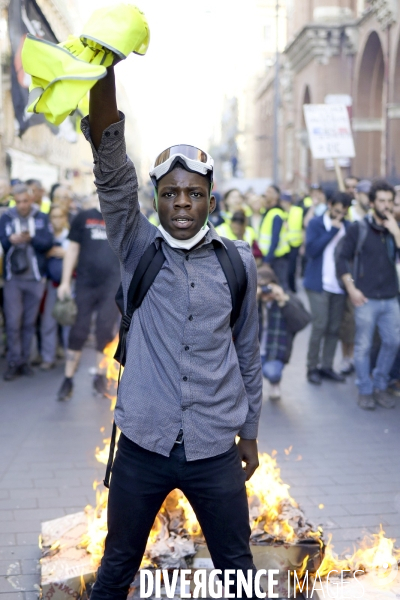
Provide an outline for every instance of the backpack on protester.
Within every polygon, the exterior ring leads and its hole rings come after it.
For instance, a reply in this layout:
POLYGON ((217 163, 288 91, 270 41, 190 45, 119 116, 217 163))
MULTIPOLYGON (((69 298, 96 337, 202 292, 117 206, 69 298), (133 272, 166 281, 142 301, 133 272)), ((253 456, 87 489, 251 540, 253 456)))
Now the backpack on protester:
MULTIPOLYGON (((368 223, 365 217, 358 222, 358 232, 357 243, 353 261, 347 261, 348 267, 347 272, 351 274, 354 281, 355 281, 359 273, 360 265, 360 256, 368 231, 368 223)), ((337 265, 344 243, 345 235, 339 241, 334 252, 334 257, 337 281, 342 290, 347 291, 342 279, 337 274, 337 265)))
MULTIPOLYGON (((147 249, 141 258, 132 278, 128 291, 126 313, 124 311, 122 283, 119 287, 115 299, 122 316, 119 335, 119 344, 113 358, 120 363, 118 386, 120 381, 121 367, 125 366, 126 358, 126 342, 133 314, 139 307, 162 267, 165 259, 161 244, 158 249, 154 241, 147 249)), ((229 327, 233 328, 240 314, 247 287, 247 278, 242 259, 234 242, 226 238, 220 237, 226 247, 213 239, 214 250, 227 280, 232 300, 232 308, 229 327)), ((112 431, 109 456, 105 474, 104 485, 109 489, 110 477, 114 456, 117 426, 114 420, 112 431)))

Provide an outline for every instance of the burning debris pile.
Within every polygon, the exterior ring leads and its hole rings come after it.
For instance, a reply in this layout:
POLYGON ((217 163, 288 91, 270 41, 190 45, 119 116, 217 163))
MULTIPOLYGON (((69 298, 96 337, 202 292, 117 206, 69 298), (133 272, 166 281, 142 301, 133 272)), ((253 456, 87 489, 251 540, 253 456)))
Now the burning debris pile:
MULTIPOLYGON (((247 484, 247 490, 250 511, 251 543, 257 545, 292 543, 307 539, 318 541, 323 549, 322 531, 308 522, 302 510, 290 495, 289 486, 282 481, 276 459, 276 452, 271 456, 265 453, 259 456, 260 466, 247 484)), ((176 568, 184 564, 184 559, 195 554, 195 544, 206 544, 193 510, 184 495, 176 489, 166 499, 157 517, 149 538, 142 566, 151 566, 176 568)), ((103 485, 96 481, 94 485, 97 490, 95 509, 89 506, 84 509, 88 516, 88 530, 82 540, 82 544, 92 556, 94 564, 98 564, 103 553, 105 539, 107 532, 106 512, 108 497, 108 490, 99 491, 98 487, 103 485)), ((116 339, 106 350, 105 365, 109 381, 114 382, 118 379, 118 364, 113 360, 116 344, 116 339)), ((96 448, 96 459, 103 464, 107 464, 110 440, 105 438, 103 449, 96 448)), ((110 392, 111 410, 115 408, 115 386, 110 392)))
POLYGON ((320 540, 322 545, 322 530, 316 528, 313 524, 308 522, 302 510, 289 493, 290 486, 282 482, 279 469, 275 458, 276 452, 271 456, 265 453, 259 456, 260 465, 256 472, 247 484, 247 491, 249 503, 251 530, 251 544, 258 544, 285 543, 289 542, 294 543, 301 540, 310 539, 320 540))
MULTIPOLYGON (((323 549, 322 530, 307 521, 304 513, 289 493, 289 485, 282 482, 275 457, 264 453, 259 456, 260 466, 247 484, 247 491, 250 511, 251 543, 257 545, 297 543, 302 540, 317 540, 323 549)), ((184 564, 183 560, 195 554, 195 544, 206 544, 193 510, 184 495, 178 490, 174 490, 166 499, 157 517, 150 535, 142 565, 166 568, 177 568, 184 564)), ((85 509, 88 516, 88 530, 82 540, 82 544, 92 556, 94 563, 98 563, 103 553, 104 543, 107 531, 106 513, 108 496, 108 490, 97 491, 96 509, 89 506, 85 509)), ((97 451, 96 456, 103 464, 107 462, 109 440, 105 440, 105 449, 97 451)), ((95 486, 103 485, 95 482, 95 486)))
MULTIPOLYGON (((325 547, 322 529, 309 522, 302 510, 289 493, 290 486, 282 482, 275 451, 270 455, 264 453, 259 456, 259 467, 247 485, 253 553, 256 568, 273 568, 301 572, 308 570, 313 574, 318 570, 321 577, 333 570, 348 570, 353 573, 358 569, 373 572, 378 569, 383 577, 381 565, 386 565, 389 570, 395 567, 400 559, 400 551, 394 549, 394 541, 386 538, 383 531, 365 540, 353 554, 343 559, 339 559, 330 543, 325 547)), ((103 553, 107 529, 107 512, 108 490, 103 488, 101 483, 95 481, 96 507, 87 506, 84 512, 68 516, 73 522, 72 533, 67 522, 65 534, 67 541, 60 544, 55 535, 65 524, 54 521, 43 524, 44 554, 42 561, 42 587, 51 585, 64 577, 63 581, 73 581, 65 576, 69 573, 74 578, 73 590, 82 589, 82 584, 76 579, 78 572, 78 563, 82 564, 85 581, 93 579, 103 553), (49 526, 54 535, 48 535, 49 526)), ((174 490, 165 500, 157 516, 149 537, 142 563, 140 568, 180 569, 192 564, 196 567, 196 557, 209 557, 201 529, 191 506, 180 490, 174 490)), ((116 345, 115 341, 106 350, 107 377, 114 384, 109 394, 112 411, 116 401, 116 382, 118 378, 118 366, 113 359, 116 345)), ((110 440, 105 438, 103 449, 96 448, 96 459, 105 465, 108 459, 110 440)), ((283 587, 280 595, 287 595, 283 587)), ((80 591, 73 597, 80 598, 80 591)))

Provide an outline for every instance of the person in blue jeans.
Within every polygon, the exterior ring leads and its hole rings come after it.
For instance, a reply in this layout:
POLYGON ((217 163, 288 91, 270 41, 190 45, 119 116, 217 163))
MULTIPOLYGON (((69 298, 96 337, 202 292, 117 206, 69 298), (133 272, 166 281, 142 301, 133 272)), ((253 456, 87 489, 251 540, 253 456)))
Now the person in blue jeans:
POLYGON ((278 280, 276 275, 269 265, 263 264, 258 270, 257 282, 258 288, 260 327, 260 348, 263 376, 270 382, 269 399, 274 400, 279 400, 281 396, 280 383, 284 367, 290 359, 295 334, 306 326, 310 322, 311 317, 304 307, 301 301, 292 292, 286 292, 277 284, 278 280))
POLYGON ((400 344, 400 312, 398 298, 399 285, 396 269, 396 260, 400 246, 400 229, 393 215, 395 190, 386 182, 382 180, 373 182, 369 195, 372 213, 365 217, 366 227, 363 242, 360 249, 359 241, 363 226, 358 222, 351 225, 344 239, 337 260, 337 273, 343 282, 355 309, 356 334, 355 341, 355 357, 356 381, 359 393, 358 404, 362 409, 373 410, 377 404, 385 408, 394 408, 396 399, 388 392, 389 375, 400 344), (371 372, 371 352, 375 328, 380 332, 381 344, 375 367, 371 372), (356 272, 352 273, 351 265, 354 261, 357 248, 356 272))

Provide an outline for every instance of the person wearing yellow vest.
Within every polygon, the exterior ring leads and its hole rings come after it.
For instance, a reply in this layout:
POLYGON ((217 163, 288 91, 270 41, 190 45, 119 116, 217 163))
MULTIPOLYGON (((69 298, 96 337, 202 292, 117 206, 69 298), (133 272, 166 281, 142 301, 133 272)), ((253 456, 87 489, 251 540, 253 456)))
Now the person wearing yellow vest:
POLYGON ((221 215, 225 222, 229 223, 233 213, 239 210, 243 210, 247 218, 251 218, 252 212, 249 206, 247 205, 244 197, 240 190, 234 188, 229 190, 224 194, 223 203, 223 210, 221 210, 221 215))
POLYGON ((247 219, 244 210, 241 209, 233 213, 230 223, 223 223, 215 228, 219 236, 234 240, 242 240, 248 243, 253 252, 253 256, 256 258, 261 258, 261 254, 257 242, 257 235, 254 229, 246 223, 247 219))
POLYGON ((48 214, 50 210, 51 206, 51 202, 49 198, 45 194, 45 190, 43 186, 41 181, 37 179, 29 179, 25 182, 29 191, 33 198, 33 202, 39 209, 42 213, 48 214))
POLYGON ((265 195, 261 195, 253 193, 248 195, 248 204, 252 212, 252 214, 249 220, 249 225, 251 225, 256 232, 258 236, 260 230, 261 224, 267 210, 266 205, 266 200, 265 195))
POLYGON ((277 276, 280 284, 286 291, 288 288, 288 274, 290 247, 287 237, 287 219, 288 215, 280 205, 280 190, 278 186, 270 185, 267 189, 266 193, 267 207, 268 209, 260 227, 259 240, 258 244, 263 256, 263 261, 269 264, 277 276))
POLYGON ((287 213, 287 237, 290 247, 288 275, 288 281, 289 289, 296 294, 296 281, 297 261, 300 249, 304 241, 304 230, 303 225, 304 211, 302 207, 297 205, 292 204, 292 196, 288 193, 283 193, 281 196, 281 203, 282 207, 287 213))

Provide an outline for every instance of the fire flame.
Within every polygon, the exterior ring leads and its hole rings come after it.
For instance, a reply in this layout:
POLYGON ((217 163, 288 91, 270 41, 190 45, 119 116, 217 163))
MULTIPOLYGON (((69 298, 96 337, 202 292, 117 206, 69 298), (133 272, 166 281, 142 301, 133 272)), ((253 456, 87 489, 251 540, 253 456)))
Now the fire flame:
POLYGON ((393 570, 397 571, 397 566, 400 560, 400 550, 394 547, 395 540, 390 538, 385 538, 385 533, 381 524, 379 533, 366 535, 360 544, 359 548, 354 548, 353 555, 347 555, 344 559, 340 559, 333 550, 334 547, 329 540, 323 561, 319 569, 320 576, 324 576, 334 569, 341 571, 347 570, 354 572, 358 570, 375 573, 383 584, 389 577, 393 570))
MULTIPOLYGON (((276 450, 270 455, 264 453, 259 456, 259 467, 247 485, 252 540, 293 542, 299 539, 310 538, 316 539, 322 544, 322 528, 316 529, 306 522, 303 513, 289 492, 290 486, 282 481, 276 458, 276 450)), ((343 570, 376 572, 382 581, 400 560, 400 551, 394 548, 395 540, 386 537, 382 527, 380 532, 365 537, 358 549, 354 549, 353 554, 341 560, 334 551, 330 536, 325 552, 325 556, 319 569, 320 577, 325 576, 332 570, 343 570)), ((151 565, 153 556, 152 548, 162 539, 168 548, 169 533, 167 523, 172 513, 183 515, 183 534, 199 539, 202 535, 200 526, 193 510, 185 496, 176 489, 166 499, 153 525, 148 541, 142 567, 151 565)), ((96 508, 89 506, 85 508, 88 518, 88 530, 81 543, 91 555, 94 564, 99 565, 104 549, 104 543, 107 532, 107 513, 108 489, 99 490, 100 482, 94 481, 96 493, 96 508)), ((118 342, 117 337, 104 351, 105 357, 101 366, 106 370, 111 386, 108 395, 111 401, 111 410, 114 410, 116 402, 116 385, 120 368, 113 358, 118 342)), ((104 448, 96 448, 96 459, 103 464, 107 464, 110 442, 108 438, 103 440, 104 448)), ((291 447, 284 451, 287 456, 292 451, 291 447)))

